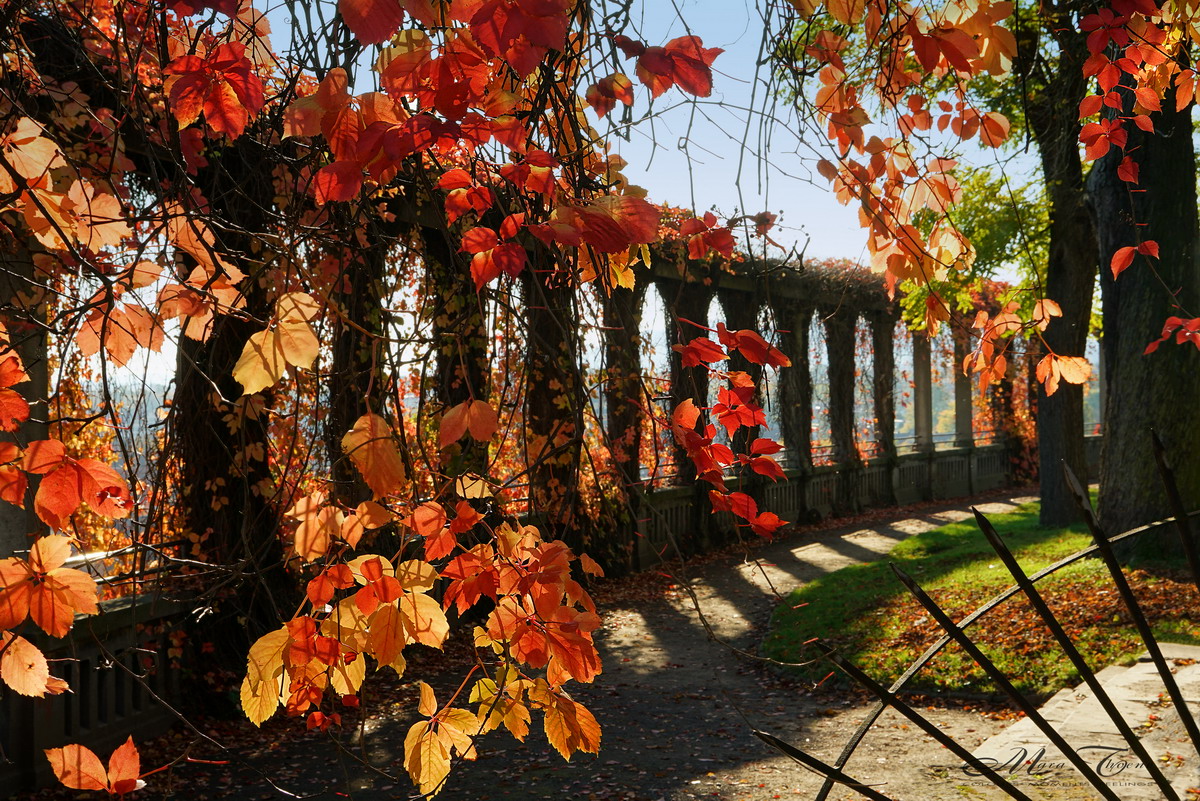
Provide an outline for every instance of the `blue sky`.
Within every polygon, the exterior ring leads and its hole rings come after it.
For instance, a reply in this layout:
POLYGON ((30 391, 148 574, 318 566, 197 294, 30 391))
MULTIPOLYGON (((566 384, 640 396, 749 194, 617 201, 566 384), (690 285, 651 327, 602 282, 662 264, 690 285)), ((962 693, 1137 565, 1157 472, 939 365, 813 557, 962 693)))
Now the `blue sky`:
MULTIPOLYGON (((761 116, 747 112, 749 105, 762 109, 765 89, 754 77, 767 69, 756 66, 765 26, 754 3, 743 0, 676 0, 644 3, 635 24, 647 44, 661 44, 688 32, 680 18, 708 46, 726 50, 714 62, 714 89, 712 97, 694 102, 677 90, 670 90, 654 103, 655 115, 632 130, 629 141, 614 140, 614 149, 631 163, 625 172, 631 181, 648 189, 652 199, 704 211, 715 207, 719 216, 768 210, 781 215, 773 238, 786 246, 807 247, 807 256, 864 258, 864 234, 858 223, 856 210, 837 204, 824 179, 815 174, 816 155, 798 137, 799 125, 778 107, 782 119, 770 125, 768 148, 760 143, 761 116)), ((649 97, 647 89, 637 86, 635 113, 644 113, 649 97)), ((632 77, 633 63, 625 61, 626 70, 632 77)))

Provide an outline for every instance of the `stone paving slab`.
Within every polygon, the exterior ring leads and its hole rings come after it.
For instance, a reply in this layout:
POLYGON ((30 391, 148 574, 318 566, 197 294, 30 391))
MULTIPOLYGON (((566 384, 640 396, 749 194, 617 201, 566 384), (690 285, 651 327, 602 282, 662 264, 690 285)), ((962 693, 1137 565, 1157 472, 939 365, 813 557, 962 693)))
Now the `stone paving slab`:
MULTIPOLYGON (((1146 654, 1131 665, 1109 666, 1097 674, 1105 691, 1126 722, 1138 734, 1147 752, 1155 759, 1181 799, 1190 801, 1189 788, 1200 788, 1200 757, 1166 695, 1163 680, 1146 654)), ((1047 720, 1122 801, 1158 801, 1166 796, 1133 752, 1090 689, 1084 685, 1057 693, 1041 710, 1047 720)), ((974 752, 1025 791, 1052 790, 1055 795, 1033 797, 1076 798, 1101 797, 1031 721, 1025 718, 988 740, 974 752)), ((1194 718, 1200 711, 1200 647, 1168 644, 1161 646, 1194 718)))

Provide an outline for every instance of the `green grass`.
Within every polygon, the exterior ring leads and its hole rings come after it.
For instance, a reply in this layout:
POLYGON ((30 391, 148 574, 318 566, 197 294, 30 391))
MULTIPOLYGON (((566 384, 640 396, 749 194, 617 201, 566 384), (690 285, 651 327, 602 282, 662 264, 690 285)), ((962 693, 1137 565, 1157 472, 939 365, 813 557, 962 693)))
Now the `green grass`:
MULTIPOLYGON (((886 683, 899 676, 942 631, 901 585, 886 563, 895 562, 912 577, 957 621, 1011 584, 1013 580, 972 520, 943 526, 900 542, 885 560, 843 568, 796 589, 777 609, 762 647, 764 654, 787 663, 816 659, 817 652, 805 642, 820 636, 874 678, 886 683)), ((1135 656, 1144 649, 1101 561, 1087 558, 1062 570, 1037 585, 1093 669, 1135 656)), ((974 642, 1027 694, 1046 695, 1078 680, 1077 674, 1022 594, 991 612, 984 621, 968 629, 974 642)), ((990 518, 1026 573, 1032 573, 1091 544, 1081 525, 1051 530, 1038 525, 1038 504, 1032 503, 990 518)), ((1128 574, 1160 637, 1167 641, 1200 644, 1200 629, 1192 622, 1200 605, 1193 586, 1162 576, 1134 570, 1128 574)), ((952 643, 908 685, 912 690, 991 695, 997 690, 969 656, 952 643)), ((833 669, 823 660, 795 669, 802 677, 818 682, 833 669)))

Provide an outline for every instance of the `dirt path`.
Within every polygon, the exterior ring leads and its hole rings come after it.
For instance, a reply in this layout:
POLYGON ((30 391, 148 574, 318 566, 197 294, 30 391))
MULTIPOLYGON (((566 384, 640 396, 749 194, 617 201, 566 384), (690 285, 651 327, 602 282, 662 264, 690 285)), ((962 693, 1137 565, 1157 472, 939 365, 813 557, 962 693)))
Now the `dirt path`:
MULTIPOLYGON (((752 736, 751 727, 762 729, 832 762, 867 707, 820 690, 817 695, 732 651, 756 649, 779 593, 846 565, 879 558, 905 537, 968 516, 966 505, 926 508, 877 523, 801 533, 754 551, 755 562, 719 557, 693 571, 687 584, 719 643, 710 639, 687 591, 639 592, 637 586, 666 582, 652 577, 633 577, 625 594, 606 603, 598 639, 605 670, 593 685, 580 687, 573 695, 594 711, 604 730, 601 753, 564 762, 548 746, 537 725, 526 744, 517 743, 505 733, 493 733, 480 742, 480 759, 457 766, 440 798, 446 801, 524 801, 531 799, 674 801, 704 798, 745 800, 811 798, 821 780, 752 736)), ((283 787, 306 797, 376 800, 410 797, 411 789, 401 765, 403 735, 411 721, 403 716, 412 705, 406 700, 395 714, 381 714, 368 723, 365 757, 375 766, 398 777, 394 780, 367 771, 351 752, 337 753, 319 733, 297 734, 296 726, 250 759, 283 787)), ((885 715, 846 770, 898 801, 924 801, 996 797, 994 792, 969 787, 945 750, 898 717, 885 715)), ((188 798, 279 798, 269 786, 232 771, 198 774, 191 766, 176 773, 174 790, 188 798)), ((1006 725, 970 712, 946 709, 926 711, 932 720, 972 749, 1006 725)), ((1011 497, 983 505, 985 513, 1000 513, 1029 498, 1011 497)), ((833 798, 861 798, 855 793, 839 789, 833 798)))

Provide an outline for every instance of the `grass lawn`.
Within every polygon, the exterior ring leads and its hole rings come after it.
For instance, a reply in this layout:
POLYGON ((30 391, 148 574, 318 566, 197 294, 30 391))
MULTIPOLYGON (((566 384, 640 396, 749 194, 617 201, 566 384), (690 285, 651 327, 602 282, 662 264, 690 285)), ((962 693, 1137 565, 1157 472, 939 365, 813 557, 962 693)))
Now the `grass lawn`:
MULTIPOLYGON (((820 636, 884 685, 897 677, 943 632, 892 574, 887 562, 895 562, 914 578, 957 621, 1014 582, 972 520, 943 526, 900 542, 885 560, 841 569, 794 590, 776 610, 762 646, 763 654, 788 663, 817 659, 817 651, 804 643, 820 636)), ((1094 670, 1135 656, 1145 649, 1100 560, 1085 558, 1037 584, 1044 598, 1094 670)), ((973 639, 1025 694, 1046 695, 1080 679, 1022 593, 1017 595, 967 630, 973 639)), ((1200 644, 1200 596, 1184 573, 1131 571, 1126 573, 1157 635, 1164 641, 1200 644)), ((1051 530, 1038 525, 1038 504, 1032 503, 990 518, 1028 574, 1084 548, 1092 542, 1082 526, 1051 530)), ((991 695, 998 691, 960 647, 951 643, 907 686, 916 691, 991 695)), ((809 680, 820 681, 834 668, 820 659, 795 671, 809 680)), ((827 681, 847 681, 839 671, 827 681)))

